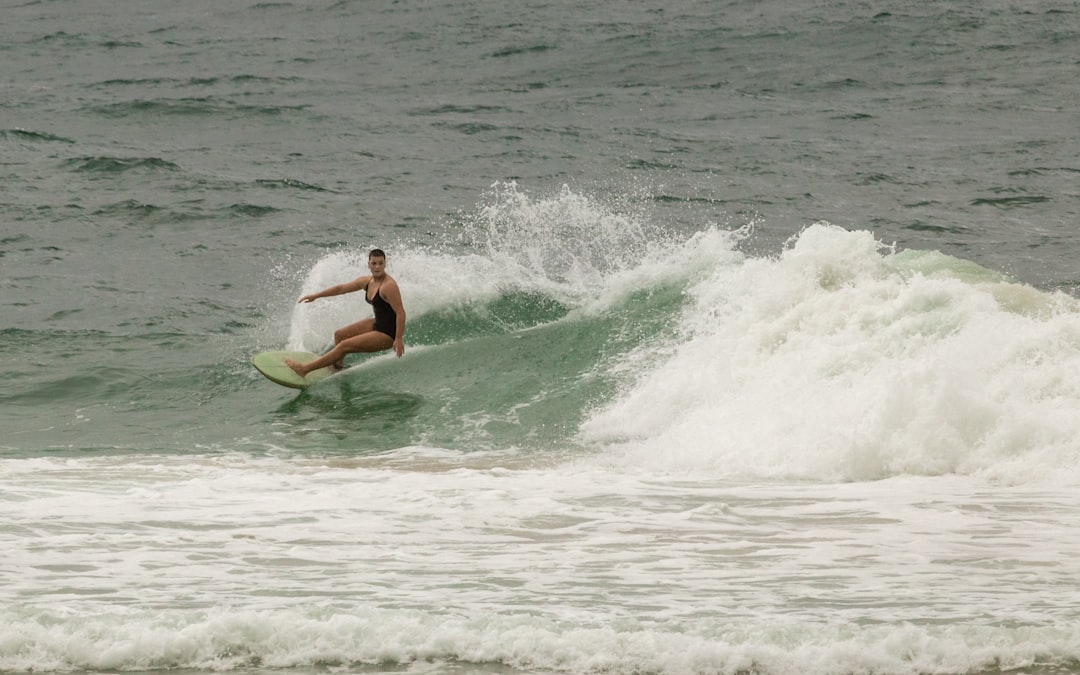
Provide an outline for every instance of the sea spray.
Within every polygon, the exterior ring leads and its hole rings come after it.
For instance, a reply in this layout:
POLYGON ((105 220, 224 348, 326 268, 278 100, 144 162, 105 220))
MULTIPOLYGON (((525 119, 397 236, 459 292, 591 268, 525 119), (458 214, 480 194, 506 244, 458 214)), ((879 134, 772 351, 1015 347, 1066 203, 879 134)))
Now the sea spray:
POLYGON ((487 257, 501 265, 529 271, 529 275, 561 282, 581 293, 602 284, 608 274, 639 265, 642 256, 660 243, 657 239, 661 233, 632 212, 619 211, 600 200, 576 193, 566 185, 554 196, 534 197, 518 188, 515 183, 497 183, 492 186, 475 216, 467 219, 462 238, 487 257))
MULTIPOLYGON (((577 193, 565 186, 554 194, 535 196, 511 183, 495 183, 474 210, 459 215, 457 227, 451 229, 452 244, 436 247, 411 242, 387 247, 387 270, 400 283, 410 321, 433 311, 466 307, 476 310, 498 298, 514 293, 542 295, 570 309, 594 303, 598 297, 609 303, 642 285, 684 275, 678 266, 679 240, 671 233, 645 220, 624 199, 612 203, 577 193)), ((328 298, 294 308, 288 346, 295 349, 317 349, 327 345, 335 328, 367 315, 362 298, 328 298)), ((339 250, 323 256, 310 269, 297 296, 366 275, 366 250, 339 250)))

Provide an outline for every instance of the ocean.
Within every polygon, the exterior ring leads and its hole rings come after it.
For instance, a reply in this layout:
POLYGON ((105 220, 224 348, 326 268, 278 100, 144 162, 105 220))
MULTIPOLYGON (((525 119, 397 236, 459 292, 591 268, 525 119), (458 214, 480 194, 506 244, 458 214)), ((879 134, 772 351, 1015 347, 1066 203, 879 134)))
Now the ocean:
POLYGON ((0 10, 0 673, 514 674, 975 675, 1080 673, 1080 7, 1074 2, 677 0, 573 2, 3 0, 0 10), (299 296, 366 274, 367 251, 382 247, 407 307, 406 354, 352 355, 347 373, 300 392, 271 384, 249 365, 252 354, 271 349, 326 350, 336 328, 371 314, 357 293, 297 305, 299 296))

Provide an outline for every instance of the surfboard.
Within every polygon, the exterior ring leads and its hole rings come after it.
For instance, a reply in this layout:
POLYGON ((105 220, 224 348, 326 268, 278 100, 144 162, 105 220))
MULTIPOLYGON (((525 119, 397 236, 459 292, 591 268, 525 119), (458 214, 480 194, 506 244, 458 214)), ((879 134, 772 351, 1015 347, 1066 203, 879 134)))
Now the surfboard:
POLYGON ((283 386, 298 389, 303 389, 333 374, 329 368, 322 368, 311 372, 302 378, 285 363, 286 358, 304 363, 316 359, 319 355, 314 353, 298 351, 266 351, 254 355, 251 360, 256 369, 269 380, 283 386))

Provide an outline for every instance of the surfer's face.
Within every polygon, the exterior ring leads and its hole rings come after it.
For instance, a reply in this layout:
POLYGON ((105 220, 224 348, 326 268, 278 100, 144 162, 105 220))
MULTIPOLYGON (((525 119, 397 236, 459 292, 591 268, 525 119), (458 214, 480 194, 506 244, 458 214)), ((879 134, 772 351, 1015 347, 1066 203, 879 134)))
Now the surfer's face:
POLYGON ((369 270, 373 276, 380 277, 385 273, 386 258, 382 257, 369 257, 369 263, 368 261, 369 270))

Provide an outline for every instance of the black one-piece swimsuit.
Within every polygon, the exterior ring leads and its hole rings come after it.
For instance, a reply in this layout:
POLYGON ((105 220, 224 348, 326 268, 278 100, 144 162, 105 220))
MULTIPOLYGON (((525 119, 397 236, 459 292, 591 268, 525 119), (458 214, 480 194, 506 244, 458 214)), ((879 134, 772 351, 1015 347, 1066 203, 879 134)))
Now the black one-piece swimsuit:
POLYGON ((368 303, 372 305, 375 319, 373 329, 389 336, 393 339, 396 338, 396 313, 389 303, 380 296, 381 282, 373 298, 367 298, 367 287, 365 287, 365 298, 368 303))

